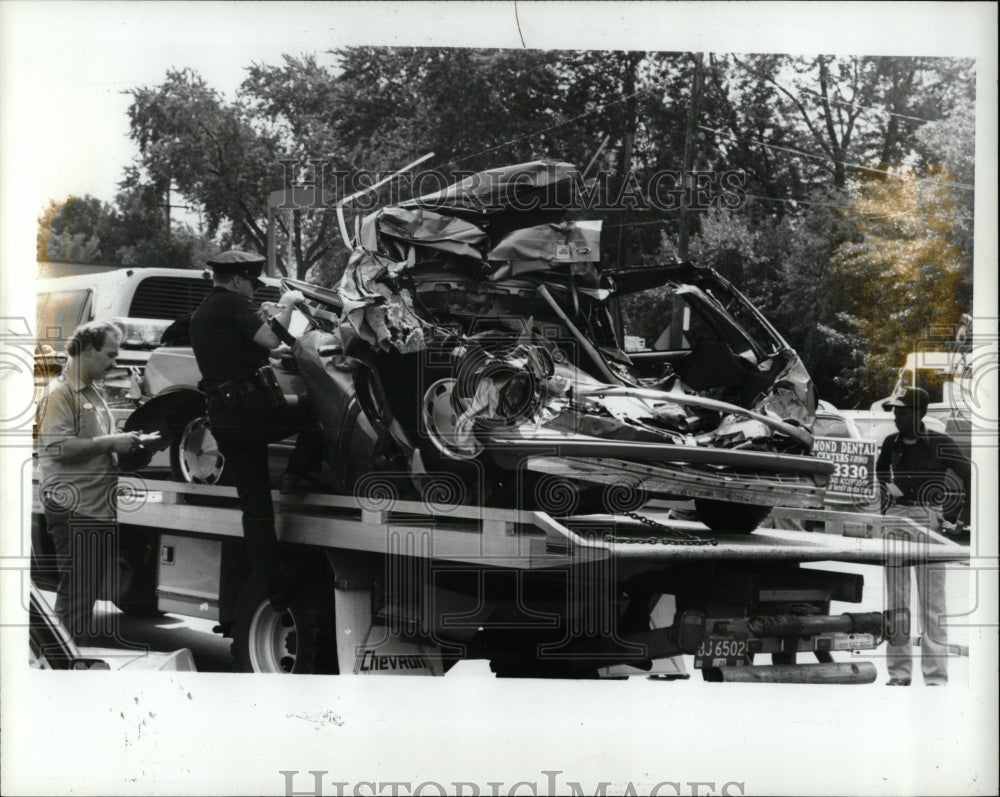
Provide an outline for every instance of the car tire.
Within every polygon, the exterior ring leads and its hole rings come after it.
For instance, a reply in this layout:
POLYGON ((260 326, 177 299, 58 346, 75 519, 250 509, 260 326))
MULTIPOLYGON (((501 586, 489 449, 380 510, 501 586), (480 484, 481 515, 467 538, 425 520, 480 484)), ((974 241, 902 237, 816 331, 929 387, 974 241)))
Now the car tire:
POLYGON ((771 512, 771 508, 709 499, 695 499, 695 506, 698 519, 713 531, 723 532, 750 533, 759 527, 771 512))
POLYGON ((320 583, 307 585, 289 598, 287 609, 277 610, 270 603, 263 587, 256 579, 251 579, 244 587, 238 600, 231 649, 235 672, 301 674, 338 674, 336 649, 334 605, 334 589, 329 579, 321 579, 320 583))
POLYGON ((231 474, 211 432, 208 418, 204 415, 196 415, 186 420, 177 430, 170 452, 171 473, 174 480, 190 484, 211 484, 220 485, 231 484, 231 474))

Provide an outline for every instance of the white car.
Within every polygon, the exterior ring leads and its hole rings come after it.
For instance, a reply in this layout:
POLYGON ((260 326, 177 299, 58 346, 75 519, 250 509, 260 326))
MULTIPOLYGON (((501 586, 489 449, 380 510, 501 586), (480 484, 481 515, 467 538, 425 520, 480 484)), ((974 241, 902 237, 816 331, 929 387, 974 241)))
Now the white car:
POLYGON ((170 652, 89 647, 79 647, 63 626, 41 592, 32 584, 30 588, 29 629, 30 666, 35 669, 56 670, 116 670, 197 671, 191 650, 183 648, 170 652))
MULTIPOLYGON (((880 447, 888 435, 897 431, 895 426, 893 412, 886 410, 870 409, 872 410, 837 410, 838 414, 846 420, 851 422, 858 431, 860 438, 874 440, 880 447)), ((946 430, 945 423, 935 417, 930 412, 924 418, 924 425, 927 430, 945 434, 946 430)))

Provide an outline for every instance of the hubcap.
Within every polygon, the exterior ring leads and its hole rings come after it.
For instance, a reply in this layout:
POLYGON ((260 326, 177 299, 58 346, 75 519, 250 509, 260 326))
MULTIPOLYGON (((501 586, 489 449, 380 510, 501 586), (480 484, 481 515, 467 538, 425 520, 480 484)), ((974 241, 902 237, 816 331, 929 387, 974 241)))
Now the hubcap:
POLYGON ((455 379, 442 379, 432 384, 424 394, 422 406, 422 419, 431 441, 440 452, 452 458, 466 460, 476 459, 482 451, 482 445, 476 439, 466 432, 460 436, 457 426, 459 419, 452 402, 455 379))
POLYGON ((190 421, 183 431, 179 445, 179 462, 181 471, 185 481, 191 483, 215 484, 220 478, 225 464, 225 458, 219 450, 217 442, 211 432, 208 419, 203 416, 190 421))

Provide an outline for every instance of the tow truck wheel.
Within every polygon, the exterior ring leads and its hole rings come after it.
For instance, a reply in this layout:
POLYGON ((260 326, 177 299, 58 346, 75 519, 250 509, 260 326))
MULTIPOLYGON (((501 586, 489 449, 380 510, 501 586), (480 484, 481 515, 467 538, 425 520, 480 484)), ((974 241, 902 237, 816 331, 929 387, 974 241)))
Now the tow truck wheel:
POLYGON ((208 418, 202 415, 190 419, 180 431, 171 448, 171 467, 172 475, 175 480, 191 484, 226 484, 229 475, 225 467, 225 460, 211 431, 208 418))
POLYGON ((306 588, 290 597, 288 607, 280 611, 272 607, 261 585, 252 580, 244 588, 239 598, 233 633, 232 651, 235 671, 241 672, 299 674, 337 674, 333 588, 322 589, 323 584, 306 588))
POLYGON ((698 518, 702 522, 712 530, 719 532, 733 532, 748 533, 757 529, 770 513, 770 507, 761 507, 744 504, 706 499, 696 499, 694 503, 698 518))

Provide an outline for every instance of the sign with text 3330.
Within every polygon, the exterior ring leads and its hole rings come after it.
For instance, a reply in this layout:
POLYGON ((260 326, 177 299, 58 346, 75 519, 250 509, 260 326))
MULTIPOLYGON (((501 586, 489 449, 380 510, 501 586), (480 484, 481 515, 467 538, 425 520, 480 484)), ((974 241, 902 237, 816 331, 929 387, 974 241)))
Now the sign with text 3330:
POLYGON ((875 495, 875 464, 878 446, 874 440, 854 440, 850 439, 817 437, 814 441, 813 455, 834 462, 835 469, 827 486, 827 494, 837 497, 846 496, 852 499, 873 499, 875 495))

